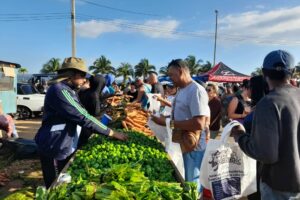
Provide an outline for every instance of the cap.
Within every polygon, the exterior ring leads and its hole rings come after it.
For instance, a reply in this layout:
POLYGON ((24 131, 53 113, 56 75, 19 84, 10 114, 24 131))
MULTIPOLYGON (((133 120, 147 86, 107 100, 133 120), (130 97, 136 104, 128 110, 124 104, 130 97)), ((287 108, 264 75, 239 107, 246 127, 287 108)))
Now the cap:
POLYGON ((69 69, 75 69, 82 72, 88 73, 88 71, 84 61, 80 58, 72 57, 68 57, 70 58, 65 58, 64 63, 63 61, 62 67, 57 71, 63 71, 69 69))
POLYGON ((290 69, 294 68, 294 59, 292 55, 288 52, 283 50, 277 50, 269 53, 265 58, 263 64, 263 69, 281 71, 283 71, 287 73, 291 73, 290 69))

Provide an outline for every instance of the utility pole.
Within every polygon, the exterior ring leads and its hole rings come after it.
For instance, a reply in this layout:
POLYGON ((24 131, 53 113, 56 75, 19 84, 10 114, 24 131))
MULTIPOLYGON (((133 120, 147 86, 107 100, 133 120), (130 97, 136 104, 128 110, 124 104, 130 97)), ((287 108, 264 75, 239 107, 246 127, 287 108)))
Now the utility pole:
POLYGON ((216 17, 215 22, 215 35, 214 50, 214 55, 213 64, 213 68, 215 65, 216 53, 216 49, 217 37, 217 33, 218 19, 218 10, 215 10, 216 17))
POLYGON ((76 36, 75 21, 75 0, 71 0, 72 8, 71 13, 72 29, 72 57, 76 57, 76 36))

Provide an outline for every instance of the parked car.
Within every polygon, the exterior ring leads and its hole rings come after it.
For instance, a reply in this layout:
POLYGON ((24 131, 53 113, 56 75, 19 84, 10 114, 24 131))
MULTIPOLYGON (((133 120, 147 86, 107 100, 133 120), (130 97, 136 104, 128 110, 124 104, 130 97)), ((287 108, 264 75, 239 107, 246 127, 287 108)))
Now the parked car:
POLYGON ((17 83, 17 113, 16 118, 19 119, 27 119, 32 117, 33 115, 36 116, 40 115, 42 113, 44 104, 45 94, 40 94, 35 87, 34 88, 31 84, 23 83, 17 83))

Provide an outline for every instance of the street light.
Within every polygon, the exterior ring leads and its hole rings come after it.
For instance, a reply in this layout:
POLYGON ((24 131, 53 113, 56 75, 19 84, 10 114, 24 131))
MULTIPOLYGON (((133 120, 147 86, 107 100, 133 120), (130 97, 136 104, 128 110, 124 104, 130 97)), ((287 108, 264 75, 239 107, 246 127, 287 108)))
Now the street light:
POLYGON ((214 53, 213 66, 215 66, 216 53, 216 49, 217 37, 217 33, 218 19, 218 10, 215 10, 216 17, 215 22, 215 36, 214 49, 214 53))

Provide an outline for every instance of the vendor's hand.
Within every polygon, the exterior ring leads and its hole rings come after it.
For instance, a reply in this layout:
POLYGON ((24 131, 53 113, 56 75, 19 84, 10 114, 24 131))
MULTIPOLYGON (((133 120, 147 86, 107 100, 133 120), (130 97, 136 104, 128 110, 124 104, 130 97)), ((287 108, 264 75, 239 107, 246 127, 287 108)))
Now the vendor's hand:
POLYGON ((156 117, 158 116, 152 115, 151 116, 152 121, 153 121, 157 124, 159 125, 166 126, 166 124, 165 120, 166 120, 164 116, 156 117))
POLYGON ((240 135, 245 133, 244 129, 239 125, 234 127, 231 129, 231 136, 234 137, 235 141, 237 141, 240 135))
POLYGON ((124 141, 128 139, 128 136, 122 133, 116 131, 112 131, 112 134, 110 136, 116 139, 124 141))

